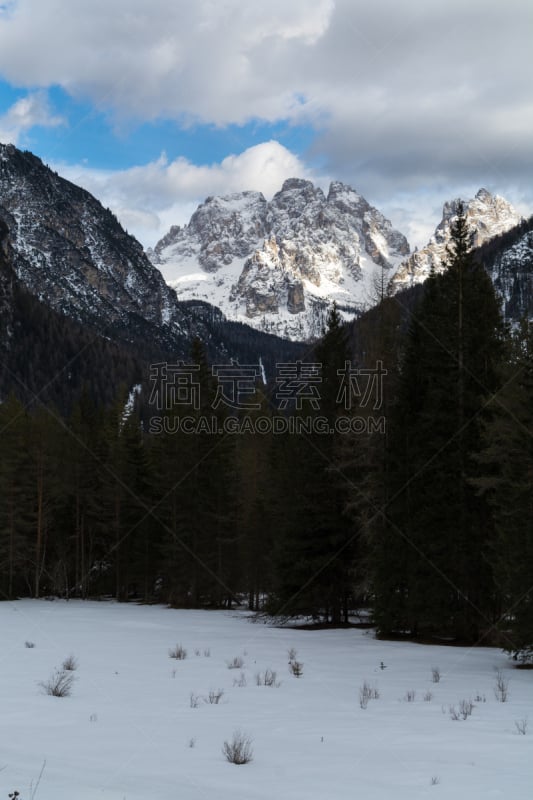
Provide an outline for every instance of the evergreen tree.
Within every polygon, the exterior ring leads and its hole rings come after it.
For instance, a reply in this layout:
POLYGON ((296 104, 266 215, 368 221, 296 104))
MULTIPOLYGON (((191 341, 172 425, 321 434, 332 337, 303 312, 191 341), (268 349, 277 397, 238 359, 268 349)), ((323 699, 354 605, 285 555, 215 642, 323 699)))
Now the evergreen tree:
POLYGON ((0 430, 2 437, 2 448, 0 456, 0 573, 1 577, 0 590, 3 598, 12 599, 19 593, 27 593, 31 588, 33 572, 30 566, 32 558, 32 544, 30 539, 33 527, 32 511, 33 505, 33 486, 29 482, 29 464, 27 452, 28 438, 27 434, 29 421, 22 404, 12 394, 4 403, 0 404, 0 430))
MULTIPOLYGON (((288 616, 301 615, 324 619, 335 624, 347 619, 352 587, 351 573, 353 562, 353 531, 345 511, 349 483, 339 469, 338 453, 341 435, 335 431, 336 420, 343 409, 337 401, 341 373, 348 358, 346 335, 338 311, 334 308, 328 319, 328 330, 314 351, 314 360, 321 365, 322 381, 320 385, 320 416, 325 423, 320 431, 315 429, 291 435, 274 443, 278 499, 274 561, 274 589, 269 604, 271 612, 288 616)), ((302 409, 302 416, 309 414, 309 409, 302 409)))
POLYGON ((193 375, 201 399, 198 408, 177 404, 166 412, 165 431, 157 448, 162 495, 156 510, 165 523, 164 551, 165 557, 165 581, 168 600, 172 605, 197 607, 230 605, 233 598, 234 575, 237 567, 238 537, 235 525, 235 510, 236 500, 234 438, 210 431, 212 425, 221 425, 226 412, 222 406, 214 410, 215 389, 203 345, 195 341, 191 353, 191 364, 200 368, 193 375), (179 421, 188 417, 188 430, 184 430, 179 421))
POLYGON ((501 624, 504 647, 521 661, 533 660, 533 408, 533 326, 525 322, 513 341, 513 351, 504 372, 502 388, 491 404, 493 413, 484 431, 485 447, 480 457, 482 475, 475 483, 491 505, 495 522, 495 533, 491 559, 502 598, 501 624))
POLYGON ((409 333, 396 403, 390 418, 388 501, 385 511, 386 525, 375 541, 375 566, 374 575, 376 620, 381 631, 440 632, 473 642, 492 624, 496 610, 494 580, 487 558, 492 523, 487 503, 476 494, 471 482, 479 470, 475 457, 481 447, 481 422, 485 414, 486 399, 498 386, 497 366, 503 353, 499 309, 489 277, 470 255, 470 235, 462 206, 453 225, 446 272, 428 280, 420 307, 416 310, 409 333))

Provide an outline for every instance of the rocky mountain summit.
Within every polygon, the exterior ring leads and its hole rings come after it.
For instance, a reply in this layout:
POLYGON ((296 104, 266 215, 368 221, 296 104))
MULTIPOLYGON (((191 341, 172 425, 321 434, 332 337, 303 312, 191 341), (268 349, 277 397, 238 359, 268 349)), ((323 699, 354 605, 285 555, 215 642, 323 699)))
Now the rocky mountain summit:
MULTIPOLYGON (((57 175, 38 158, 11 145, 0 145, 0 347, 9 347, 13 353, 20 352, 21 342, 9 339, 13 328, 11 321, 14 304, 12 288, 14 283, 40 306, 30 303, 33 315, 40 315, 48 320, 47 309, 69 321, 91 337, 125 346, 143 360, 189 357, 193 338, 202 340, 210 359, 226 364, 232 358, 251 363, 261 361, 268 373, 276 363, 297 355, 300 346, 226 320, 218 308, 196 299, 180 303, 174 290, 168 286, 159 270, 149 261, 140 243, 125 231, 111 211, 105 209, 91 194, 57 175)), ((32 322, 23 318, 26 300, 20 299, 21 330, 32 322)), ((71 329, 58 323, 65 331, 71 329)))
MULTIPOLYGON (((450 241, 450 228, 457 216, 457 211, 460 200, 456 199, 444 204, 442 219, 429 242, 424 248, 413 253, 401 263, 392 280, 392 287, 396 291, 426 280, 432 269, 438 273, 445 269, 447 249, 450 241)), ((522 221, 522 217, 505 199, 482 188, 477 193, 474 198, 464 203, 467 222, 472 232, 472 247, 476 249, 489 240, 510 230, 522 221)))
POLYGON ((103 332, 108 329, 128 331, 134 321, 154 326, 171 337, 183 329, 184 318, 177 305, 175 295, 146 257, 140 244, 125 232, 111 212, 107 210, 88 192, 63 179, 49 169, 33 154, 21 151, 11 145, 0 145, 0 217, 7 226, 13 254, 12 263, 18 278, 28 290, 52 308, 77 321, 95 326, 103 332))
POLYGON ((309 181, 293 178, 285 181, 281 189, 269 203, 259 192, 243 192, 221 197, 209 197, 194 213, 188 225, 173 228, 148 254, 153 264, 159 268, 180 299, 199 298, 218 306, 230 319, 242 321, 258 329, 296 340, 304 340, 321 335, 328 310, 334 300, 348 318, 374 303, 379 287, 388 282, 396 267, 409 252, 408 242, 381 213, 350 187, 338 182, 331 183, 327 196, 309 181))

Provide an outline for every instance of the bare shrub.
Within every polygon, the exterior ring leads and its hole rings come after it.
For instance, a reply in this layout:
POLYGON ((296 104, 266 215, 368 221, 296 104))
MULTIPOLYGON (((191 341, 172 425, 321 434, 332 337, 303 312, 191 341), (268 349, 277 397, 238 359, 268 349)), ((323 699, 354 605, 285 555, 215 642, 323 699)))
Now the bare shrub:
POLYGON ((184 660, 187 656, 187 651, 181 644, 177 644, 175 647, 169 650, 169 657, 179 660, 184 660))
POLYGON ((210 648, 205 648, 203 652, 204 657, 210 657, 211 655, 211 653, 210 648))
POLYGON ((201 653, 200 649, 196 648, 194 651, 195 656, 199 657, 201 653))
POLYGON ((304 666, 302 662, 295 660, 289 661, 289 670, 295 677, 300 678, 303 674, 303 668, 304 666))
POLYGON ((496 682, 494 687, 494 691, 496 699, 502 703, 507 701, 509 693, 508 687, 509 681, 504 675, 502 670, 498 669, 496 672, 496 682))
POLYGON ((473 702, 470 700, 462 699, 459 704, 459 711, 461 715, 463 720, 466 720, 472 713, 474 706, 473 702))
POLYGON ((288 651, 288 660, 289 662, 293 661, 297 659, 297 652, 295 648, 291 647, 288 651))
POLYGON ((239 765, 247 764, 253 760, 253 754, 252 741, 251 737, 242 731, 238 730, 234 732, 232 740, 224 742, 222 750, 223 754, 228 762, 239 765))
POLYGON ((241 672, 240 677, 233 680, 233 684, 234 688, 236 686, 242 688, 247 686, 247 681, 246 676, 244 672, 241 672))
POLYGON ((450 718, 455 721, 459 721, 461 718, 460 712, 454 707, 456 706, 450 706, 449 709, 450 718))
POLYGON ((376 686, 373 687, 364 680, 363 686, 359 690, 359 704, 362 709, 367 709, 368 701, 372 699, 379 699, 379 692, 376 686))
POLYGON ((431 786, 437 785, 440 783, 440 779, 439 776, 434 776, 431 778, 430 785, 433 785, 431 786))
POLYGON ((62 669, 66 671, 74 671, 78 668, 78 664, 77 660, 75 656, 71 654, 63 661, 62 665, 62 669))
POLYGON ((33 649, 35 646, 35 644, 31 641, 25 641, 25 647, 29 649, 33 649))
POLYGON ((57 697, 67 697, 71 695, 72 687, 75 679, 71 672, 61 669, 56 669, 47 681, 40 682, 39 685, 45 694, 57 697))
POLYGON ((435 683, 439 683, 440 681, 441 675, 439 667, 433 666, 435 667, 431 667, 432 678, 432 682, 435 683))
POLYGON ((464 699, 460 701, 458 708, 455 706, 450 706, 449 709, 450 718, 455 721, 466 720, 472 713, 474 706, 473 701, 464 699))
POLYGON ((217 690, 210 690, 207 696, 208 697, 204 697, 204 702, 210 704, 218 704, 224 694, 224 689, 219 689, 217 690))
POLYGON ((409 689, 411 690, 407 690, 404 699, 407 702, 414 702, 416 697, 416 691, 413 689, 409 689))
POLYGON ((528 721, 527 717, 519 720, 515 720, 515 726, 519 735, 526 735, 528 726, 528 721))
POLYGON ((486 697, 485 695, 481 695, 479 692, 475 694, 474 701, 477 703, 483 702, 484 704, 486 701, 486 697))
POLYGON ((190 737, 188 744, 189 748, 194 748, 196 743, 196 741, 194 737, 192 737, 191 739, 190 737))
POLYGON ((244 659, 240 656, 235 656, 234 658, 229 661, 226 661, 226 662, 228 669, 241 669, 244 665, 244 659))
POLYGON ((429 690, 425 692, 423 698, 425 702, 431 702, 433 698, 433 693, 429 690))
POLYGON ((263 686, 261 685, 277 688, 281 685, 281 682, 277 681, 277 672, 268 668, 264 673, 260 672, 256 673, 255 677, 257 686, 263 686))
POLYGON ((200 696, 195 694, 196 693, 191 692, 190 695, 190 707, 193 708, 197 708, 199 705, 201 698, 200 696))

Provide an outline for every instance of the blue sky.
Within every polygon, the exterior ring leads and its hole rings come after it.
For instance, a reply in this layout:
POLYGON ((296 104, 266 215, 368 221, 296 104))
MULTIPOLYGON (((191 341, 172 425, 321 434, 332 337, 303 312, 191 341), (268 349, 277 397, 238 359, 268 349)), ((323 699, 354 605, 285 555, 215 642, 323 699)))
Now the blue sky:
POLYGON ((522 0, 446 2, 376 0, 371 4, 357 0, 215 0, 92 0, 12 0, 0 3, 0 139, 31 150, 66 176, 94 192, 146 246, 153 244, 173 224, 183 224, 206 195, 257 188, 270 197, 288 176, 308 177, 326 188, 330 179, 348 182, 388 216, 413 244, 423 245, 440 216, 443 201, 456 196, 471 197, 481 185, 510 199, 524 214, 533 212, 531 133, 533 129, 533 105, 530 99, 532 6, 522 0))
MULTIPOLYGON (((18 142, 21 147, 35 149, 48 160, 63 160, 69 163, 85 163, 97 169, 112 169, 121 170, 138 165, 140 156, 144 162, 156 160, 163 151, 171 161, 182 156, 196 164, 205 165, 220 161, 229 154, 242 151, 251 146, 275 139, 293 152, 305 154, 317 133, 312 126, 292 124, 285 120, 271 123, 256 119, 241 125, 218 126, 206 124, 181 125, 176 120, 162 119, 146 122, 139 120, 124 120, 116 123, 108 113, 96 109, 91 103, 76 100, 60 87, 54 86, 47 91, 47 102, 54 115, 60 118, 54 126, 35 125, 21 135, 18 142)), ((28 90, 16 88, 6 81, 0 80, 0 111, 4 112, 28 96, 28 90)))

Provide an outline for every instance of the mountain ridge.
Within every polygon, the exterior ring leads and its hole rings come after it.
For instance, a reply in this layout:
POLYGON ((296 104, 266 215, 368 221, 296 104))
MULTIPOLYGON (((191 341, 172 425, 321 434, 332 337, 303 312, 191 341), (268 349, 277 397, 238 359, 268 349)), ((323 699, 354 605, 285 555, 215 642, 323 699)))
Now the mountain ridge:
POLYGON ((197 209, 186 227, 174 226, 148 254, 153 263, 161 269, 170 285, 176 289, 179 297, 199 297, 220 307, 229 318, 246 322, 256 328, 294 339, 310 339, 321 335, 332 300, 349 316, 357 313, 368 304, 374 281, 385 271, 389 274, 409 251, 408 241, 383 215, 350 187, 338 181, 332 182, 327 195, 307 179, 288 178, 270 202, 260 193, 251 191, 207 198, 197 209))

